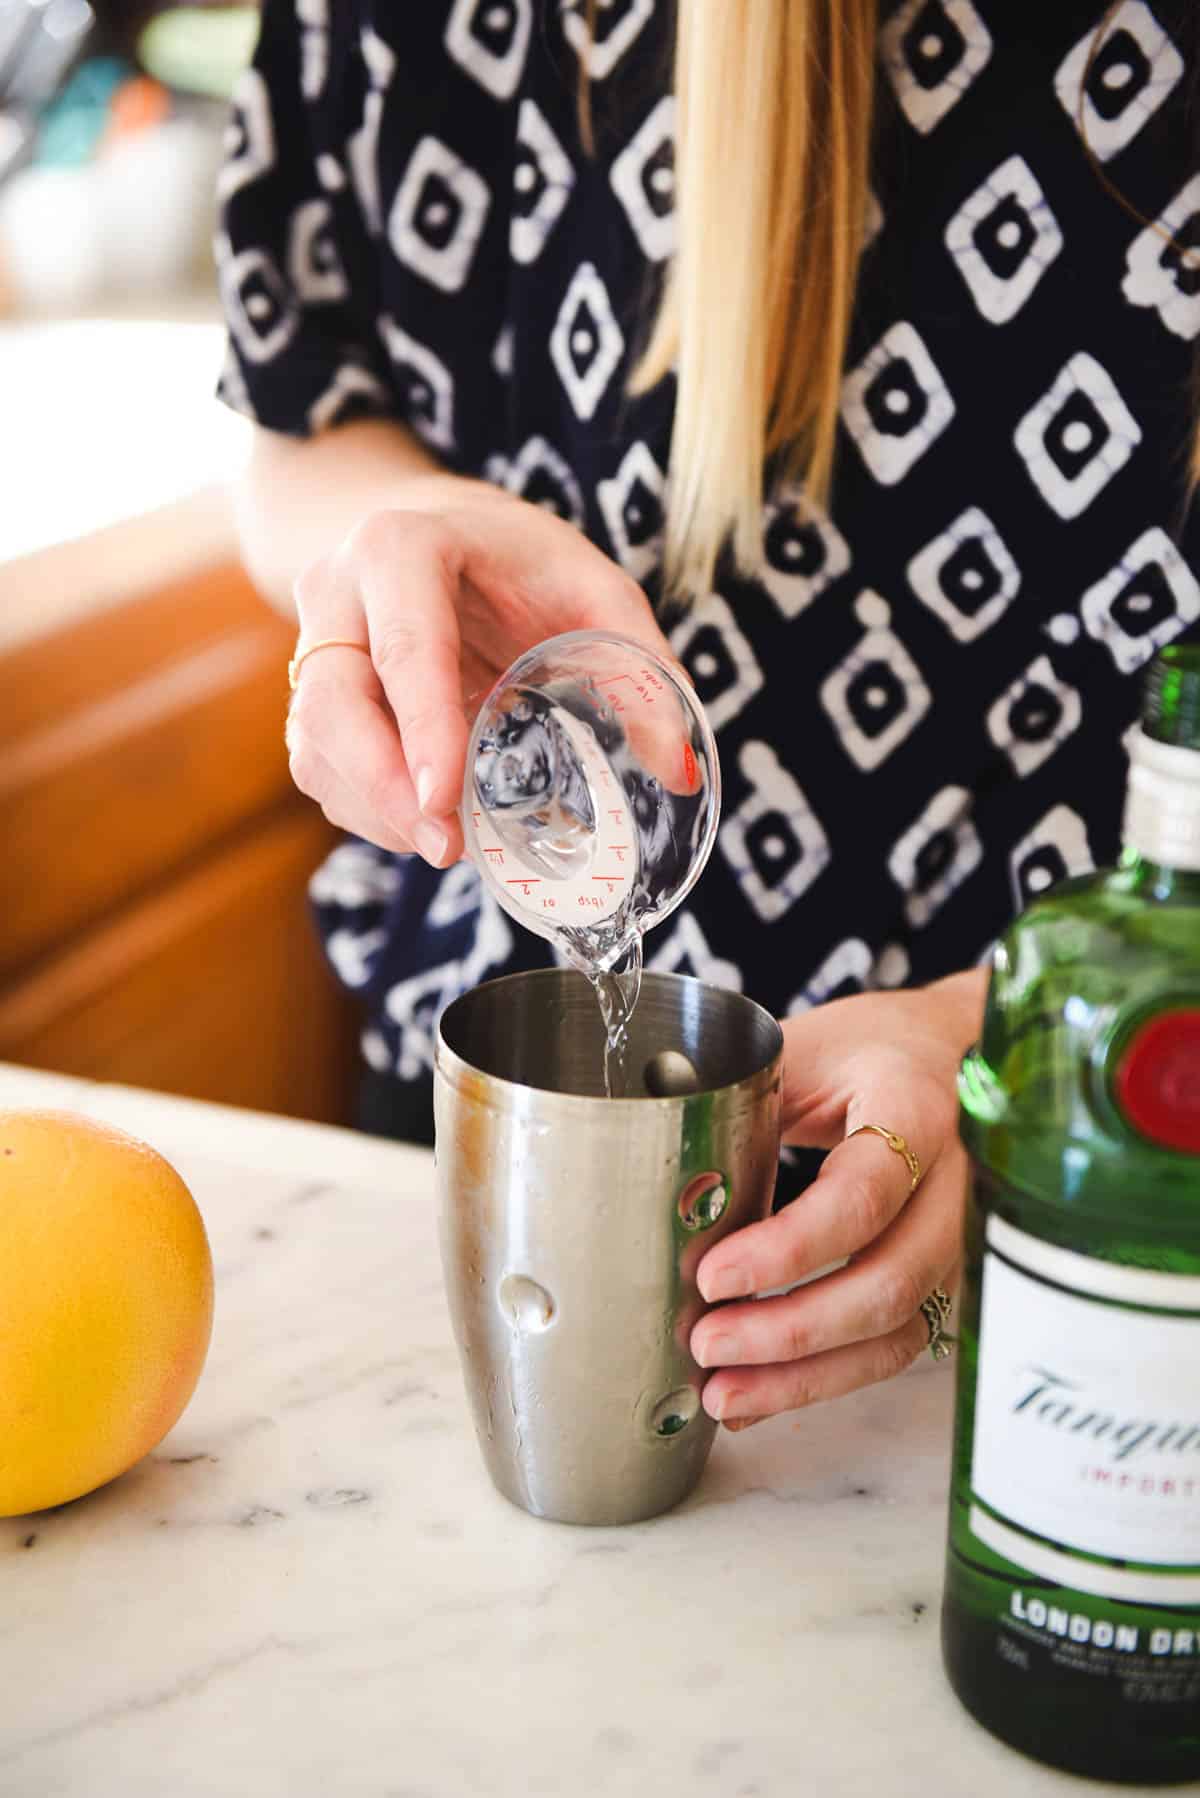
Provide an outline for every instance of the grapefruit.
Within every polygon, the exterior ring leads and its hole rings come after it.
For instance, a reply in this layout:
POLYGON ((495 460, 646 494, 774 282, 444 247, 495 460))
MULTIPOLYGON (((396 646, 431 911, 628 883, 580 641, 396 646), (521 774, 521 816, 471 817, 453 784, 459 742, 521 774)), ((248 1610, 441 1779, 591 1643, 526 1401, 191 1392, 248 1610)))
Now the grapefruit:
POLYGON ((61 1504, 97 1488, 130 1468, 164 1437, 185 1409, 202 1370, 211 1334, 213 1291, 211 1256, 203 1222, 187 1186, 166 1160, 149 1146, 112 1127, 66 1112, 0 1110, 0 1516, 18 1515, 61 1504))

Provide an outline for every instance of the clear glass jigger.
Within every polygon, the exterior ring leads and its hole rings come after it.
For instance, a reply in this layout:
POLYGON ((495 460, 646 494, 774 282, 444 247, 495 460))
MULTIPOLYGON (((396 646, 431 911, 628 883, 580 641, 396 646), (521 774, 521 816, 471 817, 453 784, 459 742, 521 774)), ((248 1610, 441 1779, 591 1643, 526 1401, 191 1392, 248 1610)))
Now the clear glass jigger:
POLYGON ((462 815, 467 849, 499 903, 518 923, 552 941, 572 963, 591 975, 618 967, 644 932, 663 920, 688 894, 708 859, 716 834, 720 802, 719 766, 713 733, 696 695, 672 667, 640 643, 620 635, 581 631, 555 636, 521 656, 494 687, 477 716, 468 751, 462 815))

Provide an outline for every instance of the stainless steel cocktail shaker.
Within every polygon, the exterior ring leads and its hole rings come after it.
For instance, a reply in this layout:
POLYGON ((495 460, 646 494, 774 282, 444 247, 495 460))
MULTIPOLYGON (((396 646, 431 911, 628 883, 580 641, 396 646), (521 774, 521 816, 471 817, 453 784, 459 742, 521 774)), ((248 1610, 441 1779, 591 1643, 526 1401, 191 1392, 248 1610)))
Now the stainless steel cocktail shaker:
POLYGON ((704 1307, 694 1282, 698 1262, 720 1236, 767 1213, 778 1159, 782 1032, 769 1014, 740 995, 679 977, 647 975, 631 1022, 627 1098, 604 1097, 604 1032, 594 994, 581 975, 553 969, 489 982, 452 1003, 440 1021, 435 1087, 442 1254, 451 1312, 482 1451, 493 1482, 505 1496, 536 1515, 574 1523, 615 1524, 655 1515, 680 1501, 699 1479, 716 1430, 699 1402, 705 1375, 689 1354, 689 1336, 704 1307))

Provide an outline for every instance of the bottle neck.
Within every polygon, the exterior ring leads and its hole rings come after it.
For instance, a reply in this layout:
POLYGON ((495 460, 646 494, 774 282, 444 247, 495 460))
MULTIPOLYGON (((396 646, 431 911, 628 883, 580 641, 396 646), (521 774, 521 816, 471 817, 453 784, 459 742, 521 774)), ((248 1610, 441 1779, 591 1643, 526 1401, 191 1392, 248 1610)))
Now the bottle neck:
POLYGON ((1200 751, 1159 743, 1139 729, 1133 733, 1130 772, 1123 833, 1127 859, 1135 856, 1159 869, 1187 874, 1200 873, 1200 751))

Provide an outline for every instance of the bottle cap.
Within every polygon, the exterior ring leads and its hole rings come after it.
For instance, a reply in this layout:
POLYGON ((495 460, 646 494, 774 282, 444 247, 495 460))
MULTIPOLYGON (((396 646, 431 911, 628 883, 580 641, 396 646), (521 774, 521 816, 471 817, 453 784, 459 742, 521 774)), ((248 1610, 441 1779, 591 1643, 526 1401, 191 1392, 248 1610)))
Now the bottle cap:
POLYGON ((1186 646, 1174 645, 1158 653, 1151 666, 1146 681, 1143 714, 1143 728, 1147 736, 1158 742, 1182 748, 1200 751, 1200 645, 1186 646))

